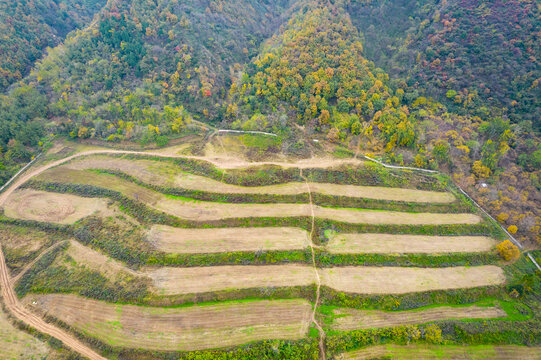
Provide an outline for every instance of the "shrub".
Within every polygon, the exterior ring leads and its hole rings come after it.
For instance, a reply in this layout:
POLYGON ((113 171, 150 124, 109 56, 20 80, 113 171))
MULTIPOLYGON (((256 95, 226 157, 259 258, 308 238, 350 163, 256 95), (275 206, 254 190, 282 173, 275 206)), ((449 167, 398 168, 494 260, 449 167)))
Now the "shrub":
POLYGON ((505 240, 497 246, 497 249, 501 257, 507 261, 513 260, 518 258, 520 254, 518 247, 513 244, 510 240, 505 240))
POLYGON ((424 330, 424 337, 426 341, 432 343, 436 344, 442 342, 442 331, 437 325, 433 324, 426 326, 424 330))
POLYGON ((516 225, 513 225, 509 226, 507 230, 512 234, 515 234, 518 230, 517 226, 516 225))

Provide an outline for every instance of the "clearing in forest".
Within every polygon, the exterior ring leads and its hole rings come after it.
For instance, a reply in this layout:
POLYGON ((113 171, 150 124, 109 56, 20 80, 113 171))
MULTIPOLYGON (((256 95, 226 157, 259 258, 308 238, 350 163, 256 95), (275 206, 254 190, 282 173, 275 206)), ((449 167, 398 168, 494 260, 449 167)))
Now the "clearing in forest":
POLYGON ((488 237, 482 236, 435 236, 413 235, 377 234, 367 233, 341 234, 331 234, 330 239, 326 247, 332 253, 376 253, 380 254, 391 253, 412 253, 435 254, 459 252, 465 253, 482 252, 489 251, 497 245, 497 241, 488 237))
POLYGON ((302 299, 274 300, 262 300, 239 302, 225 302, 217 304, 170 308, 162 308, 142 306, 112 304, 71 295, 52 294, 48 295, 32 295, 27 296, 23 301, 28 305, 68 323, 77 329, 110 345, 128 348, 169 351, 188 351, 233 346, 255 341, 275 339, 300 339, 306 336, 310 322, 312 305, 307 301, 302 299))
POLYGON ((73 195, 24 189, 18 190, 9 196, 4 206, 4 212, 7 217, 45 222, 50 222, 60 224, 70 224, 92 214, 97 211, 102 210, 107 208, 107 200, 98 198, 86 198, 73 195))
POLYGON ((457 307, 441 306, 432 308, 401 311, 356 310, 358 309, 338 308, 333 310, 334 315, 332 324, 330 325, 333 330, 346 331, 361 329, 378 328, 420 324, 441 320, 457 319, 480 319, 499 318, 507 316, 506 312, 497 307, 482 307, 474 305, 472 306, 457 307))
POLYGON ((170 267, 147 271, 146 273, 153 281, 159 295, 186 294, 239 289, 274 287, 285 287, 304 286, 316 283, 314 269, 307 265, 273 265, 263 266, 241 265, 233 265, 231 266, 218 266, 183 268, 174 268, 170 267))
MULTIPOLYGON (((75 170, 96 169, 105 169, 121 171, 150 184, 172 186, 193 190, 217 193, 246 194, 295 195, 306 193, 306 184, 302 182, 293 182, 276 185, 251 187, 228 184, 206 177, 179 171, 171 164, 164 162, 145 160, 131 160, 101 156, 83 159, 63 166, 75 170)), ((322 183, 310 183, 312 192, 327 195, 395 201, 426 203, 449 203, 456 200, 452 193, 410 189, 370 186, 363 186, 322 183)))
POLYGON ((443 345, 413 345, 403 346, 391 344, 387 345, 371 346, 354 351, 342 354, 336 358, 339 360, 364 360, 387 357, 397 360, 408 360, 413 359, 434 360, 445 359, 462 360, 466 359, 485 360, 521 360, 526 359, 533 360, 537 360, 541 359, 541 347, 533 347, 509 345, 493 346, 495 345, 477 345, 465 346, 443 345))
POLYGON ((340 267, 320 269, 323 284, 339 291, 366 294, 398 294, 436 290, 469 288, 502 284, 506 281, 503 270, 499 267, 491 265, 484 266, 437 268, 389 267, 373 267, 369 266, 355 267, 340 267))
POLYGON ((245 251, 261 251, 305 249, 309 244, 309 233, 303 229, 288 227, 266 227, 244 228, 222 228, 194 229, 176 228, 167 226, 157 225, 152 227, 149 237, 150 242, 159 250, 172 253, 211 253, 245 251))

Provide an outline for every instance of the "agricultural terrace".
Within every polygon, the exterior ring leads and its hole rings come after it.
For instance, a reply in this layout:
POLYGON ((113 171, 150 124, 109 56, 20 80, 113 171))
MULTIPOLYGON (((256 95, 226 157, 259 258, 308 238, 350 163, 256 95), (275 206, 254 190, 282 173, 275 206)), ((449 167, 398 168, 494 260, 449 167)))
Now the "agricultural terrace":
POLYGON ((155 245, 158 250, 171 253, 215 253, 237 251, 260 251, 304 249, 308 247, 310 241, 308 231, 299 228, 287 227, 234 228, 192 229, 175 228, 161 225, 154 225, 149 232, 149 241, 155 245))
POLYGON ((186 220, 211 221, 238 218, 263 217, 309 217, 314 210, 314 217, 357 224, 433 225, 454 224, 478 224, 481 220, 480 215, 468 213, 453 213, 442 216, 438 213, 424 213, 371 210, 351 208, 333 208, 307 204, 237 204, 196 200, 184 197, 168 196, 112 175, 64 169, 52 169, 37 178, 43 181, 54 181, 58 175, 59 182, 71 182, 82 185, 105 186, 111 190, 117 191, 128 197, 142 202, 156 209, 186 220))
POLYGON ((333 253, 351 254, 360 253, 377 253, 381 254, 390 253, 421 253, 426 254, 464 252, 462 253, 485 252, 489 251, 497 245, 497 241, 492 238, 484 236, 434 236, 412 235, 384 234, 362 233, 337 233, 329 232, 330 239, 327 248, 333 253))
MULTIPOLYGON (((394 170, 352 160, 337 162, 316 159, 299 163, 229 161, 136 152, 90 153, 67 161, 58 160, 48 169, 36 170, 24 186, 8 194, 0 221, 0 242, 5 255, 11 283, 25 307, 82 340, 84 344, 108 358, 148 359, 193 358, 360 359, 387 356, 394 358, 430 358, 439 354, 460 359, 466 352, 480 358, 533 358, 541 337, 540 313, 533 296, 541 287, 530 263, 521 256, 509 263, 500 258, 495 248, 505 236, 443 177, 394 170)), ((38 342, 25 348, 31 354, 49 351, 38 342)))
POLYGON ((494 306, 482 306, 472 305, 470 306, 453 306, 455 307, 442 306, 424 309, 419 309, 403 311, 391 311, 363 310, 342 308, 334 309, 332 314, 334 319, 331 326, 333 330, 344 331, 349 331, 359 329, 381 328, 405 325, 411 325, 422 324, 441 320, 460 319, 481 319, 502 318, 507 316, 506 312, 498 307, 494 306))
POLYGON ((310 322, 311 306, 306 300, 268 300, 237 302, 226 302, 218 304, 193 306, 176 308, 162 308, 127 305, 116 305, 70 295, 50 294, 52 295, 29 295, 23 300, 32 308, 52 315, 85 333, 103 340, 110 345, 128 348, 136 348, 152 350, 185 351, 234 346, 260 340, 279 339, 301 339, 307 335, 310 322))
MULTIPOLYGON (((240 194, 296 195, 307 193, 307 184, 303 182, 289 182, 275 185, 259 186, 242 186, 229 184, 206 177, 181 171, 171 164, 149 160, 132 160, 103 156, 93 156, 73 161, 63 167, 68 169, 81 170, 112 170, 124 173, 146 183, 161 186, 178 187, 191 190, 215 193, 240 194)), ((354 197, 393 201, 428 203, 449 203, 455 201, 455 197, 448 192, 393 188, 377 186, 359 186, 308 182, 312 192, 325 195, 354 197)))
POLYGON ((444 345, 434 345, 422 346, 412 345, 408 346, 388 345, 383 346, 374 346, 348 353, 343 354, 336 359, 341 360, 366 360, 380 358, 390 358, 398 360, 423 359, 429 360, 446 359, 469 359, 492 360, 526 359, 537 360, 541 359, 541 348, 537 347, 480 345, 467 347, 444 345))

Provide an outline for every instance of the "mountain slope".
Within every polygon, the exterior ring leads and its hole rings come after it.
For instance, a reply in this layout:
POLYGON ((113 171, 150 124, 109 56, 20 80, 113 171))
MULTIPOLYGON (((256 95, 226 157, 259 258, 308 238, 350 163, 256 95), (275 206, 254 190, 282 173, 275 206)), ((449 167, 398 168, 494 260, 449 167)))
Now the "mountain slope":
POLYGON ((46 47, 54 47, 61 43, 68 33, 89 23, 95 13, 106 4, 106 0, 30 0, 20 1, 0 0, 0 91, 4 90, 12 83, 19 80, 27 74, 33 63, 41 57, 46 47))
POLYGON ((540 60, 541 56, 539 24, 541 17, 537 3, 533 0, 519 1, 493 1, 459 0, 413 2, 404 0, 382 1, 359 1, 349 0, 348 9, 354 23, 366 37, 367 57, 389 72, 390 76, 402 78, 426 96, 434 96, 456 112, 487 116, 489 108, 508 116, 515 122, 530 120, 539 124, 540 113, 539 82, 541 75, 540 60))
MULTIPOLYGON (((290 118, 299 125, 306 125, 308 129, 328 134, 330 139, 345 139, 360 132, 362 127, 361 122, 368 122, 382 118, 400 122, 399 117, 407 122, 407 116, 399 110, 401 90, 391 90, 388 76, 363 57, 360 37, 347 15, 340 6, 329 6, 315 2, 307 6, 292 19, 284 30, 270 41, 256 59, 248 65, 242 78, 229 89, 233 99, 227 108, 227 117, 238 120, 233 123, 234 128, 254 129, 270 125, 287 130, 287 124, 282 120, 293 114, 290 118)), ((395 138, 395 142, 408 146, 413 139, 395 138)))

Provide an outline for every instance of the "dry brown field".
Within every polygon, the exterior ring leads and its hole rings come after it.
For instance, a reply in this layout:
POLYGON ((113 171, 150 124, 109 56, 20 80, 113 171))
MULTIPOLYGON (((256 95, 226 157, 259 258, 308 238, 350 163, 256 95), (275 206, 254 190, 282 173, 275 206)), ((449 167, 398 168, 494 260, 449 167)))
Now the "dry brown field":
MULTIPOLYGON (((308 192, 306 183, 296 182, 268 186, 248 187, 228 184, 205 177, 179 171, 172 165, 167 163, 147 160, 132 160, 103 156, 94 156, 78 160, 63 166, 70 169, 82 170, 89 169, 106 169, 122 171, 145 182, 157 185, 177 186, 183 188, 194 190, 220 193, 249 194, 295 195, 308 192)), ((456 199, 451 193, 445 192, 428 191, 409 189, 369 186, 342 185, 325 183, 310 183, 311 192, 334 196, 342 196, 397 201, 428 203, 447 203, 452 202, 456 199)))
POLYGON ((66 252, 66 254, 77 263, 86 267, 91 270, 99 272, 100 274, 109 279, 115 280, 127 275, 134 276, 138 274, 121 263, 76 241, 70 241, 70 244, 66 252))
POLYGON ((486 266, 435 268, 389 267, 374 267, 370 266, 352 267, 340 267, 320 269, 323 284, 340 291, 364 294, 397 294, 437 290, 468 288, 502 284, 505 282, 505 274, 501 268, 491 265, 486 266))
POLYGON ((309 285, 315 283, 315 270, 309 265, 270 265, 264 266, 242 265, 234 265, 230 266, 219 266, 184 268, 174 268, 170 267, 144 271, 152 280, 159 295, 187 294, 216 291, 252 288, 299 286, 309 285))
MULTIPOLYGON (((311 209, 309 204, 233 204, 198 201, 187 201, 179 199, 166 198, 156 204, 156 208, 182 218, 192 220, 209 221, 233 218, 262 217, 292 217, 311 216, 311 209)), ((478 215, 466 213, 462 214, 452 214, 424 213, 414 213, 378 210, 369 210, 349 208, 333 208, 314 206, 314 213, 315 217, 350 223, 413 225, 419 225, 428 224, 433 225, 456 224, 475 224, 482 220, 478 215)))
POLYGON ((187 351, 216 348, 238 345, 260 340, 275 339, 288 339, 293 340, 303 338, 307 333, 311 317, 311 303, 301 299, 246 301, 172 308, 160 308, 140 306, 112 304, 71 295, 52 294, 48 295, 32 295, 27 296, 23 301, 29 306, 45 312, 110 345, 128 348, 169 351, 187 351))
POLYGON ((305 249, 309 244, 309 235, 307 231, 298 228, 282 227, 231 228, 185 229, 171 227, 160 225, 154 225, 149 232, 149 241, 159 250, 172 253, 212 253, 242 251, 260 251, 305 249))
POLYGON ((388 253, 392 254, 397 253, 414 253, 435 254, 459 252, 468 253, 489 251, 497 245, 497 241, 488 237, 482 236, 434 236, 412 235, 380 234, 362 233, 356 234, 337 234, 332 237, 326 246, 329 251, 333 253, 376 253, 383 254, 388 253))
POLYGON ((107 208, 108 200, 97 198, 87 198, 71 195, 25 189, 23 190, 18 190, 9 196, 4 206, 5 215, 12 218, 45 222, 50 222, 60 224, 70 224, 96 212, 107 208))
MULTIPOLYGON (((120 192, 129 197, 146 203, 155 208, 187 220, 202 221, 209 221, 233 218, 260 217, 288 217, 311 216, 311 208, 309 204, 235 204, 192 200, 166 196, 130 182, 114 176, 64 168, 57 168, 40 175, 39 179, 49 181, 63 181, 105 187, 120 192)), ((376 210, 369 210, 349 208, 333 208, 314 206, 315 217, 354 223, 389 224, 408 224, 415 225, 430 224, 434 225, 449 224, 474 224, 480 222, 481 218, 474 214, 452 214, 422 213, 416 213, 376 210)))

